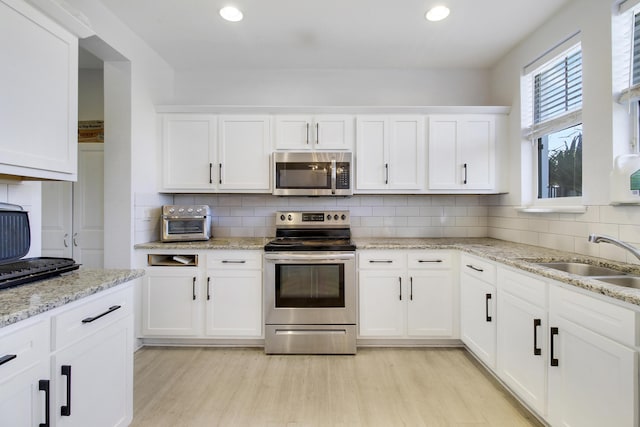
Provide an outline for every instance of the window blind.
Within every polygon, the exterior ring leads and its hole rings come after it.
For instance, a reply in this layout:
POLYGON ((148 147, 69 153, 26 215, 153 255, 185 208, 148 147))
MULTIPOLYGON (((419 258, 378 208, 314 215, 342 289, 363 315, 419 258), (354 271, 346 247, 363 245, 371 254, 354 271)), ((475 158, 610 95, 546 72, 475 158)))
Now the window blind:
POLYGON ((563 115, 568 112, 581 109, 582 105, 582 60, 581 49, 562 58, 534 76, 534 126, 545 122, 563 115))

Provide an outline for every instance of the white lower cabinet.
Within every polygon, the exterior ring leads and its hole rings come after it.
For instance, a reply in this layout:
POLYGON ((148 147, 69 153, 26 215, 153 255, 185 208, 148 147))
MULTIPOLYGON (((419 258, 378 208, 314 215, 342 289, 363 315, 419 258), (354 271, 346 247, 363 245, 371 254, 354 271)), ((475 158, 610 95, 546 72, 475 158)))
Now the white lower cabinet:
POLYGON ((205 334, 214 337, 261 337, 263 325, 262 312, 262 271, 261 267, 262 251, 221 251, 219 252, 210 252, 207 256, 206 320, 205 325, 205 334))
POLYGON ((133 415, 133 293, 134 281, 34 317, 0 330, 0 426, 76 426, 117 427, 130 425, 133 415))
POLYGON ((496 365, 496 336, 497 332, 496 323, 496 269, 494 263, 466 254, 461 254, 460 287, 461 338, 465 345, 483 362, 493 370, 496 365))
POLYGON ((498 268, 497 333, 497 374, 529 407, 541 415, 546 415, 546 383, 548 345, 547 344, 547 286, 544 281, 519 272, 504 268, 498 268))
POLYGON ((456 332, 454 316, 458 309, 454 303, 456 292, 451 269, 452 253, 448 251, 359 251, 359 336, 366 338, 453 338, 456 332))
MULTIPOLYGON (((147 273, 144 278, 141 297, 142 305, 142 315, 141 336, 148 338, 261 338, 263 326, 262 307, 262 250, 212 250, 187 253, 183 251, 177 251, 173 254, 166 254, 165 251, 154 253, 152 258, 159 261, 155 265, 145 265, 147 273), (193 260, 188 264, 183 264, 172 259, 175 254, 193 260)), ((149 257, 145 254, 139 258, 148 264, 149 257)))
POLYGON ((639 313, 552 285, 550 292, 549 328, 550 338, 548 377, 548 420, 552 426, 578 426, 582 427, 611 426, 638 426, 638 314, 639 313))

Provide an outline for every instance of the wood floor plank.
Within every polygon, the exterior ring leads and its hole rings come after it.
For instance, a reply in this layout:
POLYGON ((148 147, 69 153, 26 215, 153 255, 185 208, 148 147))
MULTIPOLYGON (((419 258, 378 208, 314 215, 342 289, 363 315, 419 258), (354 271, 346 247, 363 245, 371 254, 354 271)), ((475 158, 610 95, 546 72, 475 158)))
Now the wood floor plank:
POLYGON ((249 426, 282 427, 348 426, 509 427, 540 426, 533 416, 520 405, 462 349, 415 349, 363 348, 354 356, 265 355, 261 349, 207 348, 167 348, 145 347, 135 354, 134 415, 132 426, 152 427, 249 426))

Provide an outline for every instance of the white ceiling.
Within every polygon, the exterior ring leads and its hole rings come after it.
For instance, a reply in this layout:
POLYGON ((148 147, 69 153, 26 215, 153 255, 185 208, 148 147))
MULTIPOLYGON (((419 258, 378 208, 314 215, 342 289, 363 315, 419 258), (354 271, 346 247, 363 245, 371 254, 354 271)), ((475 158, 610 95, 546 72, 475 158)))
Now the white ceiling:
POLYGON ((178 71, 202 71, 218 68, 486 68, 493 64, 570 0, 231 0, 101 0, 109 9, 142 38, 178 71), (452 11, 448 19, 437 23, 428 22, 423 17, 428 8, 437 4, 447 4, 452 11), (217 13, 220 8, 230 4, 240 7, 244 14, 244 20, 236 23, 223 21, 217 13))

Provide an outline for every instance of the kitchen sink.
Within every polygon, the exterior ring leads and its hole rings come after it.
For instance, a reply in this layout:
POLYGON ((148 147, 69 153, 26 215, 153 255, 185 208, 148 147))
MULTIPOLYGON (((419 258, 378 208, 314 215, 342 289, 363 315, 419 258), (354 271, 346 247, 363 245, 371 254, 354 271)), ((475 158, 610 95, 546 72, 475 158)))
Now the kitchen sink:
POLYGON ((541 263, 539 262, 535 264, 542 266, 577 275, 590 277, 611 276, 623 276, 627 274, 623 272, 605 267, 602 267, 590 264, 578 262, 549 262, 541 263))
POLYGON ((597 280, 616 285, 626 287, 640 289, 640 276, 624 276, 622 277, 599 277, 597 280))

